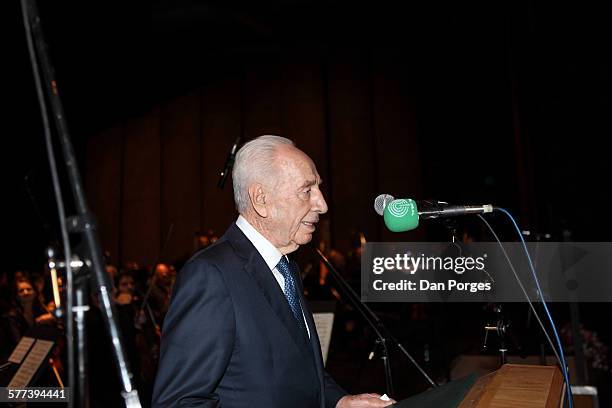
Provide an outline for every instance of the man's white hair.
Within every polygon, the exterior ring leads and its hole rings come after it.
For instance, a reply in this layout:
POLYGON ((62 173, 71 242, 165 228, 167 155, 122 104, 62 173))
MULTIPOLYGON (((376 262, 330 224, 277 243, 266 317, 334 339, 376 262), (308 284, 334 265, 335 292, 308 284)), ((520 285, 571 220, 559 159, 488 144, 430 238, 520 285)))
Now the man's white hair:
POLYGON ((250 200, 248 190, 251 184, 258 182, 264 184, 269 184, 271 180, 275 179, 276 150, 279 145, 295 145, 290 139, 273 135, 263 135, 252 140, 243 145, 236 154, 232 175, 234 196, 237 211, 242 215, 248 208, 250 200))

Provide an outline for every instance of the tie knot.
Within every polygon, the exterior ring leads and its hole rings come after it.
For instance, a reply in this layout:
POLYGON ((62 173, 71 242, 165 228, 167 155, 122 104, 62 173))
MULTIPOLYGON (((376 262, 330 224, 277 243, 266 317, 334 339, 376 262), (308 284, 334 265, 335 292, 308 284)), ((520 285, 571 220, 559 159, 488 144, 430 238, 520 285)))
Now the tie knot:
POLYGON ((289 262, 285 256, 283 255, 277 265, 277 268, 280 273, 287 279, 287 275, 290 275, 291 269, 291 267, 289 262))

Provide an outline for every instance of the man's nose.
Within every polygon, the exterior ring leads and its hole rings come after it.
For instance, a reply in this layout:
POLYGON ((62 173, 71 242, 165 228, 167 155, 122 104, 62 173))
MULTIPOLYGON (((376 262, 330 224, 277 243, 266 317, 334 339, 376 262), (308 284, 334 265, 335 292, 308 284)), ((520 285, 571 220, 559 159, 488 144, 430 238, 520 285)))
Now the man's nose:
POLYGON ((326 202, 321 191, 317 191, 319 192, 315 195, 314 200, 315 200, 313 210, 318 213, 320 214, 324 214, 328 211, 328 207, 326 202))

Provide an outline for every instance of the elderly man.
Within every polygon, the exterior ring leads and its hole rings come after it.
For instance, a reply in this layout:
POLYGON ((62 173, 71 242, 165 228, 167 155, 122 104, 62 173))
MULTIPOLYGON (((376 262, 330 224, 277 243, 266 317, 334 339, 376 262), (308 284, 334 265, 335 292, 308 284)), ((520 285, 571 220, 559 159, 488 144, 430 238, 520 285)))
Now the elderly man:
POLYGON ((312 315, 302 294, 297 265, 288 259, 287 255, 310 241, 320 216, 328 210, 319 186, 321 181, 313 161, 289 140, 278 136, 262 136, 245 144, 237 154, 233 174, 234 198, 240 216, 217 243, 194 255, 179 274, 163 329, 160 363, 153 396, 153 407, 187 406, 236 408, 243 407, 269 408, 382 407, 392 404, 381 400, 377 394, 347 395, 323 369, 319 342, 312 315))

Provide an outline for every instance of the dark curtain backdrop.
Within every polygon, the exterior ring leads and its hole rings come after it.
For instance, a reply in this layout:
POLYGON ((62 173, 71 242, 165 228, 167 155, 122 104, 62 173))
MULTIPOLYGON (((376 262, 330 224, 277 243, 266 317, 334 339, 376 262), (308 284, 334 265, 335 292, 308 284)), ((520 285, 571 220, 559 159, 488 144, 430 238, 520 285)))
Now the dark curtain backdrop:
MULTIPOLYGON (((330 209, 319 228, 323 238, 341 250, 349 249, 352 232, 364 231, 368 240, 394 239, 372 210, 373 199, 381 192, 402 193, 421 198, 422 186, 420 151, 410 77, 405 74, 410 67, 405 60, 390 53, 374 56, 369 53, 344 51, 328 57, 314 51, 298 55, 278 54, 252 58, 246 62, 221 64, 203 71, 196 84, 160 98, 148 111, 120 121, 88 139, 84 169, 86 187, 92 208, 99 221, 102 243, 116 262, 136 261, 148 265, 159 256, 168 232, 172 230, 162 257, 171 261, 184 256, 194 249, 194 232, 211 229, 220 235, 236 217, 230 178, 223 190, 217 188, 218 175, 235 137, 242 136, 244 141, 263 134, 275 134, 289 137, 314 160, 323 179, 323 188, 330 209)), ((419 239, 423 232, 413 232, 404 239, 419 239)))
MULTIPOLYGON (((191 250, 194 231, 212 228, 220 234, 234 217, 229 183, 222 192, 214 184, 234 137, 251 138, 263 133, 277 133, 292 138, 317 161, 330 207, 327 227, 321 228, 339 249, 348 247, 351 230, 365 230, 368 239, 415 239, 425 231, 391 237, 371 210, 371 200, 379 192, 464 203, 493 202, 518 214, 521 227, 552 235, 555 240, 609 241, 609 221, 593 204, 608 202, 609 148, 612 71, 608 40, 611 31, 603 5, 580 6, 529 0, 510 2, 435 2, 261 1, 171 0, 123 2, 94 0, 77 4, 69 1, 41 2, 42 21, 91 206, 99 220, 103 242, 117 260, 156 258, 171 223, 174 227, 165 258, 173 258, 191 250)), ((39 268, 44 261, 45 246, 60 237, 34 87, 18 2, 3 2, 1 16, 13 47, 6 47, 9 110, 3 121, 9 147, 0 163, 5 186, 11 193, 5 226, 11 268, 39 268)), ((515 240, 514 233, 502 235, 504 239, 515 240)))
MULTIPOLYGON (((426 228, 404 235, 390 235, 372 210, 372 199, 381 192, 417 198, 434 198, 456 203, 493 202, 517 214, 521 227, 553 235, 554 239, 607 240, 607 220, 591 209, 591 202, 606 202, 607 189, 601 186, 610 170, 605 134, 610 134, 610 58, 604 51, 610 28, 599 10, 527 1, 508 3, 358 3, 341 1, 265 2, 163 1, 153 2, 88 2, 78 9, 68 1, 41 4, 43 19, 90 204, 100 223, 102 241, 116 261, 138 260, 147 263, 157 258, 170 227, 174 225, 163 258, 171 260, 192 251, 194 231, 210 229, 220 234, 235 217, 229 181, 224 191, 216 189, 217 176, 233 141, 240 135, 245 140, 268 132, 288 136, 313 157, 322 176, 331 212, 319 229, 340 250, 348 248, 352 231, 363 230, 369 240, 433 239, 426 228)), ((37 265, 44 261, 44 246, 59 236, 36 100, 17 4, 5 4, 21 42, 18 53, 6 56, 18 89, 8 97, 15 113, 6 128, 19 129, 16 150, 2 161, 11 191, 19 194, 10 204, 8 228, 14 265, 37 265)), ((511 230, 503 239, 516 239, 511 230)))

